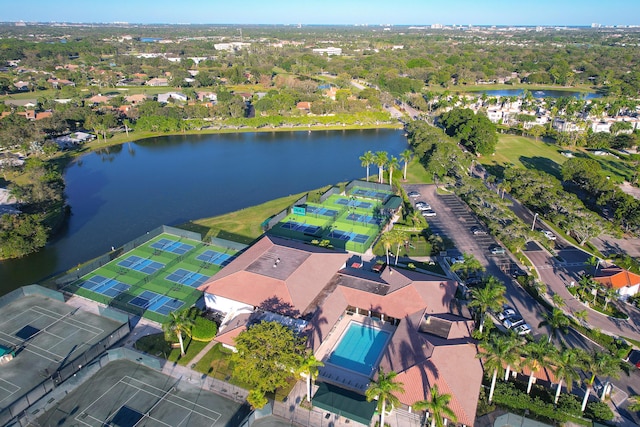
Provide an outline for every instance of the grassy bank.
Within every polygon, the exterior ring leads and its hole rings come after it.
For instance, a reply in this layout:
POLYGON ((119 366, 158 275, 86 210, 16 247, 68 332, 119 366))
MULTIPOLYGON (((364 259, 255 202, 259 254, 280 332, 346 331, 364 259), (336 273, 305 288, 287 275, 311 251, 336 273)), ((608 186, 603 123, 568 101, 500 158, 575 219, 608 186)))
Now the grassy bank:
POLYGON ((269 218, 284 209, 290 206, 305 193, 301 193, 266 202, 262 204, 237 211, 218 216, 200 219, 179 225, 178 227, 184 229, 200 233, 204 239, 208 239, 212 237, 218 237, 242 243, 249 244, 264 233, 261 227, 261 225, 265 219, 269 218))
POLYGON ((441 93, 447 91, 450 93, 467 93, 480 92, 490 90, 509 90, 526 89, 531 92, 548 90, 572 92, 593 93, 597 92, 593 87, 585 85, 573 86, 536 85, 532 85, 524 83, 517 83, 515 84, 486 84, 478 85, 452 86, 445 88, 437 86, 438 87, 427 87, 428 91, 432 92, 441 93))

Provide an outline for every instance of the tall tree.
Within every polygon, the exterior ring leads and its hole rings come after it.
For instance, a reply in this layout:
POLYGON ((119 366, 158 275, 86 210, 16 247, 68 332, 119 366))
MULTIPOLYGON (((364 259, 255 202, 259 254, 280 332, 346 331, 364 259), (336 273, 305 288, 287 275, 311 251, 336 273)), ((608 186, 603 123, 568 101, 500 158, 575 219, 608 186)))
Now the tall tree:
POLYGON ((541 340, 528 342, 523 348, 526 366, 530 369, 530 375, 527 388, 527 394, 529 394, 531 390, 535 373, 551 366, 551 362, 557 353, 557 349, 547 341, 540 339, 541 340))
POLYGON ((365 167, 366 169, 366 178, 367 182, 369 181, 369 177, 370 165, 374 163, 375 159, 375 158, 374 154, 370 151, 366 151, 363 155, 358 158, 361 162, 361 166, 365 167))
POLYGON ((588 372, 589 377, 585 380, 586 388, 581 408, 582 412, 585 410, 591 390, 593 389, 593 385, 597 376, 610 376, 615 378, 619 378, 620 368, 618 360, 608 352, 604 351, 595 351, 585 358, 585 371, 588 372))
POLYGON ((411 150, 407 149, 408 150, 404 150, 400 155, 400 158, 403 162, 403 180, 406 181, 407 179, 407 174, 408 164, 411 160, 412 159, 413 153, 411 150))
POLYGON ((384 168, 388 162, 388 153, 383 151, 379 151, 375 153, 375 159, 374 163, 378 166, 378 183, 383 183, 384 181, 383 180, 384 168))
POLYGON ((548 342, 551 342, 552 337, 557 335, 558 331, 560 331, 565 334, 568 332, 569 325, 570 323, 569 318, 565 315, 563 311, 557 308, 553 308, 551 313, 547 312, 543 314, 544 320, 540 323, 538 327, 548 326, 551 330, 548 338, 548 342))
POLYGON ((175 333, 178 339, 180 346, 181 356, 185 356, 183 338, 182 334, 184 333, 189 334, 194 324, 194 320, 189 314, 188 310, 182 310, 178 311, 169 312, 169 320, 163 324, 163 331, 168 332, 175 333))
POLYGON ((430 390, 430 394, 429 399, 417 402, 412 405, 413 409, 418 410, 425 410, 431 415, 431 427, 444 427, 444 419, 445 417, 454 422, 457 422, 457 417, 454 411, 449 406, 452 396, 448 394, 440 394, 436 383, 430 390))
POLYGON ((477 309, 479 329, 480 333, 482 333, 486 314, 487 311, 492 310, 496 311, 500 309, 502 304, 506 302, 505 294, 506 290, 505 286, 500 283, 498 279, 493 276, 489 276, 482 287, 474 288, 471 291, 471 300, 468 307, 477 309))
POLYGON ((398 159, 394 156, 393 155, 389 161, 388 161, 387 165, 389 172, 389 185, 392 186, 392 181, 393 171, 398 169, 399 165, 398 159))
POLYGON ((393 230, 393 240, 396 245, 395 261, 395 265, 397 265, 401 246, 405 244, 408 240, 408 236, 406 232, 399 230, 393 230))
POLYGON ((377 409, 380 413, 380 426, 384 426, 384 417, 387 403, 393 408, 395 406, 399 406, 399 400, 395 394, 398 393, 404 393, 404 384, 395 380, 397 373, 393 371, 386 373, 383 371, 382 367, 380 367, 377 378, 371 382, 369 387, 365 392, 366 399, 369 403, 375 399, 378 400, 377 409))
POLYGON ((391 248, 394 243, 394 236, 393 232, 389 231, 381 235, 380 240, 380 241, 383 246, 385 250, 386 256, 386 260, 388 266, 390 262, 389 257, 389 253, 391 248))
POLYGON ((311 351, 302 358, 301 363, 297 370, 298 373, 304 376, 306 380, 307 390, 307 401, 311 402, 311 391, 312 383, 317 377, 319 373, 319 369, 317 368, 324 366, 324 363, 316 358, 311 351))
POLYGON ((457 262, 453 264, 450 269, 454 272, 461 272, 464 278, 468 277, 470 273, 478 271, 484 271, 485 269, 483 265, 470 253, 463 253, 463 263, 457 262))
POLYGON ((503 369, 503 361, 502 356, 505 354, 507 347, 506 343, 503 338, 497 335, 493 335, 480 341, 479 346, 483 351, 478 353, 475 357, 482 359, 485 373, 492 372, 492 377, 489 395, 488 398, 490 404, 492 401, 498 372, 503 369))
POLYGON ((578 381, 581 377, 576 369, 583 368, 586 355, 582 349, 578 348, 571 348, 561 351, 553 362, 552 368, 554 375, 558 381, 554 402, 556 405, 564 382, 566 384, 567 392, 571 392, 574 381, 578 381))
POLYGON ((251 403, 255 407, 259 407, 264 400, 258 398, 266 393, 271 392, 287 384, 287 380, 300 365, 300 361, 304 348, 300 338, 289 328, 275 321, 267 322, 263 321, 252 326, 238 335, 235 339, 236 352, 232 354, 231 361, 234 365, 233 376, 239 380, 248 384, 255 391, 251 403))

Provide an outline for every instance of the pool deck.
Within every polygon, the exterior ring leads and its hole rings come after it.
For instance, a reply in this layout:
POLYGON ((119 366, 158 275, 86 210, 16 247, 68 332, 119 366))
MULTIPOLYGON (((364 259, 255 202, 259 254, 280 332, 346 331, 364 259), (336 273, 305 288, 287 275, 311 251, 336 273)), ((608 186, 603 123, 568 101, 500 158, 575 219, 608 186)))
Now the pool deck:
MULTIPOLYGON (((324 382, 330 383, 340 387, 364 394, 369 386, 370 381, 369 377, 360 373, 346 369, 328 362, 331 353, 335 348, 349 325, 352 321, 368 326, 372 326, 390 333, 388 340, 390 340, 397 327, 375 318, 357 314, 349 315, 345 314, 339 320, 316 352, 316 357, 325 364, 319 371, 318 380, 324 382)), ((376 369, 382 355, 384 351, 382 351, 376 363, 376 369)))

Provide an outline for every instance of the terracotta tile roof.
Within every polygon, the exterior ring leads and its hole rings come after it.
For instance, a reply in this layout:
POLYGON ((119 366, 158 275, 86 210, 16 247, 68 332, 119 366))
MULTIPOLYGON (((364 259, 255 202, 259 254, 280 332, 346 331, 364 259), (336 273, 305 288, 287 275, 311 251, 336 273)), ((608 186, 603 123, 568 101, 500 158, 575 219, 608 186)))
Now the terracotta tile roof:
POLYGON ((624 287, 629 287, 634 286, 640 283, 640 276, 616 266, 605 268, 599 270, 593 279, 608 287, 612 287, 615 289, 620 289, 624 287))
MULTIPOLYGON (((459 423, 473 426, 479 390, 482 379, 482 366, 476 357, 477 347, 471 339, 444 339, 417 331, 424 313, 418 312, 404 318, 398 327, 385 351, 381 364, 384 370, 398 372, 397 380, 404 383, 405 392, 397 396, 403 404, 408 405, 428 398, 428 391, 436 383, 440 392, 452 395, 451 406, 458 418, 459 423)), ((461 323, 467 323, 466 319, 461 319, 461 323)))
POLYGON ((203 291, 214 294, 255 306, 261 306, 263 302, 277 299, 283 304, 299 314, 308 313, 311 303, 331 279, 337 270, 344 266, 349 254, 270 236, 265 236, 238 257, 206 283, 198 288, 203 291), (247 288, 250 283, 250 292, 247 288))
POLYGON ((218 334, 215 339, 217 341, 231 346, 235 346, 234 339, 242 332, 246 330, 247 326, 250 321, 252 313, 244 313, 237 316, 227 323, 224 327, 218 334))
POLYGON ((39 120, 50 117, 54 114, 50 111, 43 111, 45 112, 40 112, 35 114, 35 120, 39 120))

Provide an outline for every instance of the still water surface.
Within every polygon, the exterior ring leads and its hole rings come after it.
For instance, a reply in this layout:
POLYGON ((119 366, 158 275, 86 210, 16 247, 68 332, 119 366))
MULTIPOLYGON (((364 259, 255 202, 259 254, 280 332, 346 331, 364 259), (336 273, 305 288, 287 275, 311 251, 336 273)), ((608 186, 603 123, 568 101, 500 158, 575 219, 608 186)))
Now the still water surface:
MULTIPOLYGON (((227 213, 285 196, 340 182, 364 177, 366 173, 358 158, 366 151, 385 151, 396 157, 409 146, 401 130, 363 130, 359 131, 252 133, 164 137, 124 144, 104 152, 86 154, 70 165, 65 172, 66 193, 72 214, 58 238, 41 251, 21 259, 0 262, 0 295, 23 285, 33 283, 102 254, 129 241, 162 224, 176 225, 190 220, 227 213)), ((371 165, 371 173, 377 173, 377 167, 371 165)))
MULTIPOLYGON (((599 98, 602 96, 596 93, 592 93, 569 91, 547 90, 539 90, 535 91, 529 91, 534 98, 544 98, 548 97, 550 98, 571 97, 579 99, 586 99, 584 100, 599 98)), ((489 90, 469 92, 475 94, 480 94, 484 93, 488 96, 492 96, 494 97, 498 96, 502 97, 521 96, 525 93, 523 89, 505 89, 501 90, 489 90)))

